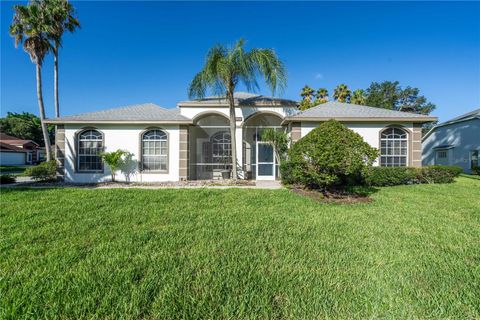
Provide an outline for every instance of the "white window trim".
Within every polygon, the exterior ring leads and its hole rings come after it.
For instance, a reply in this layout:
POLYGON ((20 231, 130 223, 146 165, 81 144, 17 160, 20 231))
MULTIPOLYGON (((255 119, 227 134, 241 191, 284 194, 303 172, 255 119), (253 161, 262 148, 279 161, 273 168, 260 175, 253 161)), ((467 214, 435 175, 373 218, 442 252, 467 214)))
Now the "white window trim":
POLYGON ((80 169, 80 157, 83 156, 88 156, 90 155, 80 154, 80 142, 83 141, 100 141, 102 145, 101 146, 102 150, 105 146, 104 145, 104 133, 94 128, 87 128, 78 132, 78 137, 76 147, 77 147, 76 158, 76 166, 77 164, 76 172, 79 173, 100 173, 104 172, 104 165, 102 160, 101 163, 101 169, 96 170, 84 169, 85 170, 80 169), (101 136, 101 140, 83 140, 81 139, 81 135, 88 131, 94 131, 98 132, 101 136))
POLYGON ((410 153, 410 148, 409 133, 407 130, 394 126, 396 127, 388 127, 383 129, 380 134, 380 147, 379 145, 380 155, 378 161, 379 166, 382 166, 381 162, 381 158, 384 157, 406 157, 406 162, 405 166, 389 166, 383 165, 383 167, 408 167, 409 165, 410 153), (382 149, 381 142, 383 141, 406 141, 406 155, 382 155, 381 152, 381 147, 382 149), (397 138, 390 139, 384 138, 382 137, 385 131, 389 129, 395 129, 400 130, 404 132, 406 137, 401 139, 397 138))
POLYGON ((157 173, 165 174, 169 172, 169 155, 170 151, 169 144, 169 135, 167 131, 163 129, 159 128, 150 128, 141 133, 140 142, 140 154, 141 160, 140 167, 140 171, 145 174, 152 173, 152 174, 157 173), (165 141, 166 143, 167 154, 165 155, 153 155, 156 156, 161 157, 165 157, 166 161, 166 169, 162 170, 153 170, 145 169, 144 166, 145 163, 144 158, 144 147, 143 145, 144 141, 154 141, 152 142, 158 141, 160 142, 165 141), (160 131, 165 134, 166 138, 165 139, 153 140, 144 140, 144 136, 151 131, 156 131, 154 130, 160 131))

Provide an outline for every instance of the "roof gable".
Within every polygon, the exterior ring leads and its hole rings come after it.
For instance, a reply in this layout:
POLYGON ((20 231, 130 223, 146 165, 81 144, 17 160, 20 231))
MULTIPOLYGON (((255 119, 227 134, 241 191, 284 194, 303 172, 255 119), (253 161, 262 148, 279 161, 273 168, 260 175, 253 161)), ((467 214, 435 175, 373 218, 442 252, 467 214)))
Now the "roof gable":
POLYGON ((434 120, 437 118, 420 114, 390 110, 387 109, 347 103, 343 103, 332 101, 328 102, 298 113, 296 115, 289 117, 292 121, 296 119, 306 120, 311 119, 311 120, 326 119, 335 119, 346 120, 350 119, 365 120, 370 120, 393 119, 403 120, 408 119, 409 121, 413 120, 429 122, 434 120))

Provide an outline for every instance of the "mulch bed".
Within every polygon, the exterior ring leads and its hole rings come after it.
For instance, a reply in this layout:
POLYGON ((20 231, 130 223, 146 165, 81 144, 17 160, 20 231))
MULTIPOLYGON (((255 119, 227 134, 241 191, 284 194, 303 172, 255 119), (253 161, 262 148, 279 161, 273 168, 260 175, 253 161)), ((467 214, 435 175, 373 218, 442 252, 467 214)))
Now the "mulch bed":
POLYGON ((344 191, 338 191, 330 192, 326 191, 324 192, 317 190, 307 189, 298 187, 294 187, 290 189, 292 192, 302 196, 307 197, 316 201, 324 203, 350 204, 367 203, 373 202, 371 198, 365 195, 344 191))

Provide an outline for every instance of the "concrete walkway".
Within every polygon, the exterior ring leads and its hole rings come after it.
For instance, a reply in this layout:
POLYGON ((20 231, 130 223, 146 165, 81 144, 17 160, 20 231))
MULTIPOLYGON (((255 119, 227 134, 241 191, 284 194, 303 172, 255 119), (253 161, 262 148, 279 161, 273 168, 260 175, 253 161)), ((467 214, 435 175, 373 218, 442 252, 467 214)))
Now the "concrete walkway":
POLYGON ((274 181, 256 181, 256 185, 255 188, 262 189, 281 189, 282 187, 281 182, 276 180, 272 180, 274 181))

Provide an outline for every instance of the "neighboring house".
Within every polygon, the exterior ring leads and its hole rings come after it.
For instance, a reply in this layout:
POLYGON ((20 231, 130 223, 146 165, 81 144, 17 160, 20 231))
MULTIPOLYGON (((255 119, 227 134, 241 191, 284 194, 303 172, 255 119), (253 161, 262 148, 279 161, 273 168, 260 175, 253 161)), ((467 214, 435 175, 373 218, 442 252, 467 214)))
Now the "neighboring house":
POLYGON ((0 165, 24 165, 31 164, 35 163, 39 161, 39 145, 35 142, 31 140, 25 140, 21 139, 1 133, 0 134, 0 141, 1 145, 0 154, 0 165))
POLYGON ((322 122, 333 118, 340 121, 363 137, 366 142, 382 151, 377 164, 385 166, 421 166, 421 127, 424 122, 436 121, 435 117, 343 103, 329 102, 303 112, 299 112, 295 101, 244 93, 235 93, 236 113, 236 145, 231 145, 229 122, 229 107, 226 99, 217 97, 180 102, 177 109, 164 109, 151 103, 51 119, 46 122, 56 125, 56 154, 60 177, 70 182, 95 182, 108 181, 111 176, 99 157, 102 151, 126 150, 133 154, 118 176, 119 180, 147 182, 229 178, 232 166, 230 158, 232 147, 236 148, 238 160, 237 165, 242 179, 271 180, 278 178, 278 168, 272 147, 261 139, 261 133, 266 127, 286 131, 294 143, 322 122))
POLYGON ((479 158, 480 154, 480 109, 478 109, 433 127, 425 136, 422 140, 423 146, 423 150, 422 161, 423 165, 431 165, 435 164, 448 165, 454 165, 462 167, 465 172, 471 173, 471 168, 480 166, 479 158))

